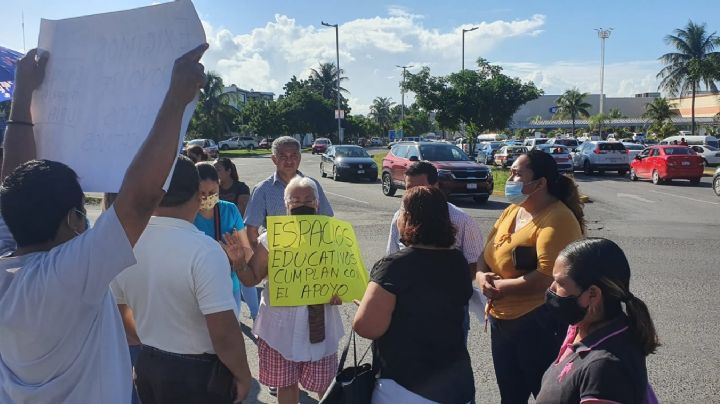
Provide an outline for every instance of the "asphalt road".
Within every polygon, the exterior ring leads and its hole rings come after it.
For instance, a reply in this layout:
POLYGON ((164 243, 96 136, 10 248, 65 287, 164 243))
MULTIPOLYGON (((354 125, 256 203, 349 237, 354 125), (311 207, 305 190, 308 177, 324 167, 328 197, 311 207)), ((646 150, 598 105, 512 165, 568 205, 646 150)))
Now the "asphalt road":
MULTIPOLYGON (((676 181, 669 185, 655 186, 648 182, 634 182, 612 175, 585 177, 580 174, 576 177, 582 192, 593 200, 585 209, 590 236, 600 236, 614 240, 625 250, 632 267, 631 291, 648 304, 663 345, 657 353, 648 358, 649 377, 662 403, 715 403, 720 393, 718 367, 720 360, 720 348, 713 345, 720 330, 720 278, 717 273, 720 269, 720 199, 713 194, 709 178, 704 178, 699 186, 691 186, 685 181, 676 181)), ((393 198, 382 195, 380 183, 361 183, 337 182, 319 177, 319 157, 304 153, 301 168, 302 173, 319 179, 333 207, 336 216, 353 224, 367 269, 384 255, 389 223, 399 204, 402 190, 393 198)), ((469 348, 473 363, 478 403, 499 403, 499 395, 493 371, 489 339, 478 319, 472 319, 469 348)), ((476 219, 485 235, 506 205, 502 197, 493 196, 486 205, 476 205, 470 199, 453 201, 476 219)), ((235 159, 241 179, 252 186, 272 174, 274 167, 269 157, 235 159)), ((275 402, 266 389, 256 385, 247 402, 275 402)), ((245 339, 253 373, 257 375, 257 352, 251 339, 245 339)), ((354 305, 345 305, 341 308, 347 328, 355 310, 354 305)), ((243 323, 247 332, 251 322, 245 308, 243 323)), ((311 403, 316 401, 303 394, 300 402, 311 403)))

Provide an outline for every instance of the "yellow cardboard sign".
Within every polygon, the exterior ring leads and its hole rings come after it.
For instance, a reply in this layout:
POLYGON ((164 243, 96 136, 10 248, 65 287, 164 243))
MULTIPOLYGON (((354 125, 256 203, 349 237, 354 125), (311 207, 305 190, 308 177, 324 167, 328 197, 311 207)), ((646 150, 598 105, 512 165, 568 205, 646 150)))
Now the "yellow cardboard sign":
POLYGON ((362 259, 354 231, 350 223, 330 217, 318 215, 292 215, 267 217, 268 245, 268 281, 270 301, 270 306, 297 306, 328 303, 333 295, 337 294, 345 303, 362 298, 368 282, 368 275, 362 259))

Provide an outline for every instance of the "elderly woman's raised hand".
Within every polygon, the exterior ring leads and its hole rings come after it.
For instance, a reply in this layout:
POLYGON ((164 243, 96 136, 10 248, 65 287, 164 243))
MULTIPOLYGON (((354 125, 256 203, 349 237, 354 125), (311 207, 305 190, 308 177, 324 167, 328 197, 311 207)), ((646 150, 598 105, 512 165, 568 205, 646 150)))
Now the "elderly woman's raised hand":
POLYGON ((341 298, 337 295, 333 295, 330 300, 329 304, 332 305, 342 305, 343 303, 341 298))

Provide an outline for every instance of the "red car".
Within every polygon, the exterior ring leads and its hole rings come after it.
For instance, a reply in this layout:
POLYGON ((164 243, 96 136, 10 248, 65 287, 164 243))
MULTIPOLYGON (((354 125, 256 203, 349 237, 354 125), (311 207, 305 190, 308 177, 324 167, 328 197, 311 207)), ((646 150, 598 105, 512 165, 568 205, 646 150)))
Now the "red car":
POLYGON ((703 174, 704 168, 704 163, 702 157, 696 154, 693 150, 686 146, 670 145, 660 145, 646 148, 634 158, 630 165, 631 166, 630 179, 634 181, 641 179, 651 179, 653 184, 657 184, 674 179, 686 179, 695 184, 699 183, 703 174))
POLYGON ((326 152, 328 147, 332 145, 332 144, 330 140, 326 138, 317 138, 312 145, 312 154, 322 154, 326 152))
POLYGON ((405 171, 413 162, 422 160, 430 162, 437 168, 439 188, 449 196, 468 196, 473 198, 475 202, 486 203, 493 190, 493 177, 489 168, 482 164, 474 162, 457 146, 445 143, 435 142, 398 142, 390 151, 383 160, 382 175, 382 192, 387 196, 393 196, 398 188, 405 189, 404 177, 405 171))

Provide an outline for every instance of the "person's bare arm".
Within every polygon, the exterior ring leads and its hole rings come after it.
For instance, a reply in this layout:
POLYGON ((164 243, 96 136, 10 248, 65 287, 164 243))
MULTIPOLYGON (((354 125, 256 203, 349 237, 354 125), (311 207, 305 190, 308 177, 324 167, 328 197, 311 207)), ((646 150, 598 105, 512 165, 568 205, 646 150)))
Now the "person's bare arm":
POLYGON ((162 188, 177 157, 177 148, 183 114, 186 106, 192 100, 205 82, 204 67, 198 62, 209 45, 203 44, 182 56, 175 61, 170 85, 150 133, 127 170, 120 191, 114 204, 115 210, 131 245, 134 246, 147 225, 150 217, 164 195, 162 188))
POLYGON ((381 286, 374 282, 370 282, 361 301, 353 321, 353 328, 357 334, 365 338, 372 339, 377 339, 383 335, 390 326, 392 314, 396 303, 396 296, 382 288, 381 286))
POLYGON ((138 336, 132 310, 125 304, 118 304, 118 309, 120 313, 125 331, 128 345, 140 345, 141 342, 138 336))
POLYGON ((518 278, 506 279, 498 279, 494 280, 494 285, 497 291, 498 297, 509 295, 529 294, 533 293, 542 292, 548 289, 553 282, 553 278, 538 271, 533 271, 518 278))
POLYGON ((226 311, 205 315, 206 322, 213 348, 222 362, 232 373, 236 381, 236 387, 238 395, 238 400, 244 400, 249 392, 252 381, 252 376, 248 365, 243 334, 233 310, 226 311))
POLYGON ((6 129, 4 143, 4 157, 0 174, 0 178, 4 178, 21 165, 36 158, 36 146, 32 124, 31 105, 33 93, 43 81, 49 53, 43 51, 39 57, 37 49, 31 49, 23 58, 19 60, 16 66, 15 85, 9 118, 9 123, 6 129))
POLYGON ((259 231, 258 226, 248 225, 246 226, 247 230, 247 234, 250 245, 254 250, 258 245, 257 238, 258 240, 259 235, 259 231))
POLYGON ((263 245, 258 243, 257 247, 255 248, 251 259, 243 269, 237 272, 239 280, 243 285, 248 287, 257 285, 267 276, 268 270, 268 252, 263 245))

